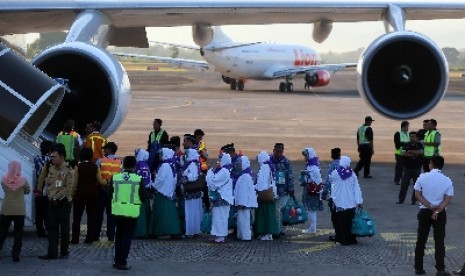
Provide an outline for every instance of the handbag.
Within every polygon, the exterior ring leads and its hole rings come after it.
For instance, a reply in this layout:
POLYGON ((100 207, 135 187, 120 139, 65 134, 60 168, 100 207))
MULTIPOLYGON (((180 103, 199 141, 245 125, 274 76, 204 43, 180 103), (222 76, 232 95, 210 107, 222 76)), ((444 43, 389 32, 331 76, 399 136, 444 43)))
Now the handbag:
POLYGON ((351 233, 359 237, 366 237, 366 236, 370 237, 376 234, 377 231, 374 219, 363 209, 358 207, 355 211, 354 217, 352 221, 352 224, 351 233))
POLYGON ((257 192, 257 200, 260 202, 266 203, 273 202, 274 200, 274 194, 273 189, 271 186, 270 188, 266 190, 260 191, 257 192))
POLYGON ((306 184, 306 188, 307 194, 312 195, 318 194, 322 191, 323 187, 323 185, 322 183, 318 184, 312 181, 313 182, 309 182, 306 184))
POLYGON ((283 225, 290 225, 301 224, 305 223, 308 219, 307 212, 306 208, 296 199, 290 196, 285 205, 281 208, 282 220, 283 225))
POLYGON ((205 175, 203 174, 199 174, 198 179, 192 182, 188 182, 184 185, 184 189, 189 192, 196 192, 201 191, 204 189, 205 185, 205 175))

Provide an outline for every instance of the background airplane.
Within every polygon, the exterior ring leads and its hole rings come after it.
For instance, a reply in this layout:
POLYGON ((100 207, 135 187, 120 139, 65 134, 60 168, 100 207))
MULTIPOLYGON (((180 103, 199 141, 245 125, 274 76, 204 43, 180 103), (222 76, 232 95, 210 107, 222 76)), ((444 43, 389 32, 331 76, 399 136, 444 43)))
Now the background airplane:
MULTIPOLYGON (((334 72, 348 67, 352 68, 356 67, 356 63, 336 64, 321 64, 321 58, 315 50, 302 45, 279 44, 259 42, 253 43, 245 43, 235 42, 223 32, 221 28, 216 25, 211 41, 206 45, 200 48, 171 44, 163 42, 162 44, 191 49, 198 49, 203 57, 207 62, 200 61, 125 53, 113 52, 116 56, 134 57, 164 62, 183 67, 189 67, 208 68, 212 66, 222 74, 222 80, 229 85, 231 90, 244 90, 246 80, 264 80, 285 79, 279 85, 279 92, 293 92, 292 78, 299 77, 304 78, 305 88, 328 85, 330 81, 330 72, 334 72)), ((197 27, 193 26, 194 41, 200 46, 201 43, 196 36, 197 27)))

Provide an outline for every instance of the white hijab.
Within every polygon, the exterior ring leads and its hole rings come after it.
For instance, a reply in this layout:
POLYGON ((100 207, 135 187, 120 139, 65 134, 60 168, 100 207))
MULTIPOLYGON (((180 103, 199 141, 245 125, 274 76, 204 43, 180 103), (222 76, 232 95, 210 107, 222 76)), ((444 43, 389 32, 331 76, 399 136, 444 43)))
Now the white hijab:
MULTIPOLYGON (((322 183, 321 171, 318 165, 308 165, 307 164, 306 169, 308 172, 308 176, 317 184, 322 183)), ((314 149, 309 147, 310 148, 305 148, 306 153, 307 152, 309 159, 316 158, 318 157, 314 149)))
MULTIPOLYGON (((235 204, 237 206, 242 206, 250 208, 254 208, 258 207, 257 197, 253 183, 252 176, 248 173, 243 173, 237 180, 234 192, 235 204)), ((246 170, 246 169, 250 168, 250 159, 246 156, 240 156, 242 167, 242 171, 246 170)))
MULTIPOLYGON (((174 194, 175 187, 177 182, 177 175, 173 173, 172 167, 171 167, 170 163, 162 163, 157 173, 153 186, 158 192, 170 198, 172 198, 174 194)), ((174 151, 168 148, 162 148, 162 155, 164 161, 172 159, 174 155, 174 151)))

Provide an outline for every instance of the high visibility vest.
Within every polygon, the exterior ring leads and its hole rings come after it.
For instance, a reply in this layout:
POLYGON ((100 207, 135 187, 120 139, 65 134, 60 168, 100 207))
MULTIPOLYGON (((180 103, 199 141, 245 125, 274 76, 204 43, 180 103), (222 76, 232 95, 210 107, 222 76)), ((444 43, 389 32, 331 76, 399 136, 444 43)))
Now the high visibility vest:
POLYGON ((63 134, 59 134, 56 139, 56 143, 60 143, 64 145, 66 153, 66 158, 65 158, 67 161, 74 160, 74 153, 76 137, 74 135, 67 133, 61 133, 63 134))
MULTIPOLYGON (((409 134, 401 130, 399 131, 400 135, 400 142, 404 144, 408 143, 410 141, 409 134)), ((403 145, 395 150, 395 154, 398 155, 402 155, 402 151, 403 145)))
POLYGON ((208 169, 207 158, 208 155, 206 147, 206 143, 202 141, 199 144, 198 150, 199 154, 203 151, 203 155, 205 156, 200 156, 199 160, 200 164, 200 168, 202 171, 206 171, 208 169))
POLYGON ((142 178, 134 173, 129 173, 125 172, 123 173, 119 173, 113 176, 113 183, 114 191, 112 199, 112 213, 113 215, 129 217, 133 218, 137 218, 140 213, 140 207, 142 203, 140 199, 139 194, 140 183, 142 178))
POLYGON ((367 144, 371 144, 370 143, 369 139, 368 141, 365 135, 365 132, 368 127, 369 126, 362 125, 358 130, 359 145, 367 144))
POLYGON ((150 143, 154 143, 152 142, 156 141, 159 143, 160 143, 162 135, 163 135, 165 131, 162 129, 161 128, 157 135, 155 135, 155 131, 152 131, 150 134, 150 143))
POLYGON ((103 158, 103 152, 102 148, 106 145, 107 141, 108 140, 99 133, 91 133, 93 134, 88 135, 85 140, 84 147, 91 148, 93 151, 93 162, 97 161, 99 158, 103 158))
POLYGON ((111 179, 112 176, 116 174, 121 172, 121 160, 117 159, 113 159, 105 157, 101 159, 101 163, 100 168, 102 179, 111 179))
MULTIPOLYGON (((441 146, 439 145, 438 147, 434 146, 426 146, 425 144, 424 149, 424 156, 427 157, 431 157, 435 155, 436 153, 436 148, 437 150, 437 155, 441 155, 441 146)), ((436 130, 431 130, 433 131, 428 131, 425 135, 424 142, 429 143, 433 143, 437 132, 436 130)))

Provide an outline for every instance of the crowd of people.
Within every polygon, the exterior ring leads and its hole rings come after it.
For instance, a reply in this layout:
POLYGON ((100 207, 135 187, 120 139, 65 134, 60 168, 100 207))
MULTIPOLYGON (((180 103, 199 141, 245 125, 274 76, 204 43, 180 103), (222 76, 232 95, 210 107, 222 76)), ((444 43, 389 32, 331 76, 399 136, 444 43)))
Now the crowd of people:
MULTIPOLYGON (((35 185, 36 227, 38 237, 48 237, 49 245, 46 254, 38 258, 50 260, 69 257, 69 244, 78 244, 80 240, 82 215, 85 209, 87 216, 87 229, 84 244, 100 241, 105 214, 107 240, 115 242, 114 268, 128 271, 127 259, 132 238, 154 238, 170 235, 172 239, 193 238, 206 231, 212 236, 211 243, 224 243, 232 228, 238 240, 251 241, 254 237, 265 241, 277 238, 284 234, 282 211, 290 199, 295 200, 294 175, 291 163, 284 155, 284 144, 276 143, 271 154, 261 151, 255 158, 260 167, 256 174, 252 172, 250 158, 235 150, 234 143, 223 145, 214 168, 208 168, 208 153, 203 131, 199 129, 182 137, 176 136, 169 137, 161 119, 154 119, 152 131, 148 135, 147 149, 135 149, 134 155, 120 158, 116 155, 118 148, 114 142, 109 142, 100 132, 100 122, 87 124, 84 140, 74 130, 74 121, 68 120, 54 142, 44 141, 40 145, 41 155, 34 158, 38 181, 35 185), (206 230, 201 225, 212 219, 206 230), (70 221, 71 209, 73 213, 72 228, 70 221)), ((356 208, 363 208, 363 199, 357 173, 364 167, 364 178, 372 178, 370 171, 371 157, 374 153, 372 117, 365 117, 365 123, 357 131, 357 144, 361 159, 352 171, 350 157, 342 156, 340 147, 331 149, 331 162, 323 180, 318 156, 314 148, 308 147, 301 152, 306 166, 301 170, 299 181, 303 190, 301 200, 308 214, 309 226, 304 233, 317 234, 317 213, 325 208, 322 201, 327 200, 331 213, 331 220, 336 233, 328 238, 340 245, 356 244, 357 240, 351 229, 356 208)), ((436 120, 427 120, 427 129, 421 139, 419 132, 408 132, 409 122, 401 122, 401 130, 394 135, 396 162, 394 181, 401 184, 398 204, 403 203, 410 181, 416 183, 412 202, 420 200, 419 235, 416 251, 415 266, 417 274, 423 272, 422 253, 430 227, 440 222, 445 226, 445 209, 453 194, 452 182, 443 179, 443 190, 425 192, 434 174, 420 175, 419 168, 428 161, 428 170, 437 173, 445 163, 440 155, 440 135, 436 128, 436 120), (439 200, 436 192, 443 193, 445 200, 439 200)), ((11 222, 15 223, 15 239, 12 255, 15 262, 19 261, 24 220, 24 204, 19 204, 24 193, 29 193, 29 185, 21 175, 20 163, 11 161, 8 173, 2 180, 5 196, 0 223, 0 249, 3 244, 11 222)), ((438 257, 443 259, 441 239, 435 235, 438 257)), ((443 263, 438 262, 438 271, 444 271, 443 263)))

